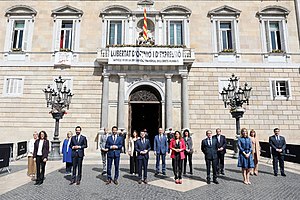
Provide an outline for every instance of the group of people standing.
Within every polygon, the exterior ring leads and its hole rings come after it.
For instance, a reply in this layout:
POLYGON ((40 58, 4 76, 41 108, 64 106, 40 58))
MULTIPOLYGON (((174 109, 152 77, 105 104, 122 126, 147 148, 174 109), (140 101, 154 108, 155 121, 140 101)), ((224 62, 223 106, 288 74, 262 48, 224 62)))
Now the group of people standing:
MULTIPOLYGON (((99 143, 101 152, 103 166, 102 175, 108 174, 106 184, 114 183, 118 186, 119 170, 119 165, 122 148, 126 145, 127 153, 130 157, 130 174, 134 175, 137 174, 139 179, 138 182, 148 184, 147 177, 149 154, 151 147, 149 139, 144 131, 139 132, 135 131, 124 139, 123 135, 118 134, 118 127, 113 126, 111 134, 106 131, 100 137, 99 143), (114 164, 114 177, 112 177, 112 164, 114 164)), ((174 176, 175 184, 182 184, 182 175, 187 174, 187 163, 189 163, 189 174, 193 176, 193 171, 192 156, 194 151, 192 138, 188 129, 184 130, 182 134, 178 131, 166 133, 159 127, 158 132, 154 139, 154 155, 156 156, 155 175, 161 174, 166 176, 166 156, 170 154, 174 176), (163 164, 160 171, 160 162, 163 164)), ((213 176, 212 182, 219 185, 217 178, 220 174, 225 176, 224 165, 224 158, 226 151, 226 138, 218 127, 214 136, 211 130, 206 130, 206 138, 202 140, 201 149, 205 156, 207 176, 207 184, 211 183, 210 172, 212 167, 213 176)), ((68 132, 62 146, 63 160, 66 164, 66 174, 72 174, 70 185, 75 184, 80 185, 82 174, 82 163, 84 156, 84 149, 87 148, 87 138, 81 134, 81 126, 75 128, 76 135, 72 137, 72 132, 68 132)), ((244 184, 250 185, 250 175, 258 175, 258 164, 260 152, 259 141, 255 131, 251 129, 249 137, 247 129, 243 128, 238 139, 238 147, 239 151, 238 162, 238 167, 242 167, 243 180, 244 184)), ((43 184, 46 164, 50 150, 49 140, 45 131, 38 132, 40 133, 35 132, 29 143, 28 162, 28 176, 36 177, 36 181, 35 185, 43 184)), ((280 129, 274 128, 274 135, 269 137, 269 142, 273 159, 273 164, 274 176, 278 176, 278 161, 280 168, 280 172, 282 176, 286 176, 284 169, 284 158, 286 146, 285 138, 279 135, 280 129)))

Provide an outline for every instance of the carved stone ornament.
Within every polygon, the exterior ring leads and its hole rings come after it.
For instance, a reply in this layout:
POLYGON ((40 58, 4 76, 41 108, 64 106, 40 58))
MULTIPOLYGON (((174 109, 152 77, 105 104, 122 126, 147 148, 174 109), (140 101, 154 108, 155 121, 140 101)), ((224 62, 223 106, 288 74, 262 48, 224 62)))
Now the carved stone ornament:
POLYGON ((159 100, 156 95, 150 92, 151 91, 144 90, 140 90, 135 92, 130 95, 130 101, 159 101, 159 100))

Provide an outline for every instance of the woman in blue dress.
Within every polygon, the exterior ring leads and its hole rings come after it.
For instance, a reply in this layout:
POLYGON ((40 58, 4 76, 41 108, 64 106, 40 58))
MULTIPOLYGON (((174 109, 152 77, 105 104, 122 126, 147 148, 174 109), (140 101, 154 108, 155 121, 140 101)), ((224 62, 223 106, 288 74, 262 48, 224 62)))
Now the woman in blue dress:
POLYGON ((71 174, 72 166, 72 149, 70 147, 70 142, 72 137, 72 133, 70 130, 67 134, 67 138, 64 140, 62 148, 63 159, 63 162, 67 163, 66 164, 66 174, 71 174))
POLYGON ((239 155, 238 160, 238 167, 241 167, 242 169, 244 184, 250 185, 251 183, 249 179, 250 177, 250 172, 253 167, 254 169, 254 162, 252 156, 252 144, 251 140, 248 136, 248 132, 246 128, 243 128, 241 131, 241 135, 239 139, 238 140, 239 155))

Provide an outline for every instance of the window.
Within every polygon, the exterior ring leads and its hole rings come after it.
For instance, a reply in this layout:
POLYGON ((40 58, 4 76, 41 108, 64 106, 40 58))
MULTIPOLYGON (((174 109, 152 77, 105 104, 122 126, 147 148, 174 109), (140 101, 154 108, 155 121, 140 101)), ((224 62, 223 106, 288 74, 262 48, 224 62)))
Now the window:
POLYGON ((67 21, 63 20, 62 23, 60 34, 60 49, 67 49, 71 50, 72 48, 72 39, 73 25, 73 21, 67 21))
POLYGON ((170 21, 169 38, 169 44, 172 45, 183 45, 183 26, 181 21, 170 21))
POLYGON ((279 6, 267 6, 260 11, 256 13, 260 23, 261 30, 262 46, 263 52, 267 52, 264 57, 269 59, 268 62, 277 62, 279 58, 268 58, 270 53, 274 53, 270 56, 278 56, 276 57, 282 56, 282 62, 286 62, 286 60, 289 56, 276 55, 275 53, 286 53, 288 50, 287 37, 288 39, 287 32, 287 17, 290 11, 283 7, 279 6))
POLYGON ((24 77, 6 77, 4 78, 4 82, 3 95, 6 96, 22 96, 23 92, 24 77))
POLYGON ((290 88, 290 84, 288 79, 276 79, 274 80, 270 80, 271 86, 271 92, 273 100, 278 99, 289 99, 291 95, 290 88))
POLYGON ((190 17, 192 13, 192 11, 188 8, 183 6, 177 5, 171 5, 164 8, 161 10, 160 15, 162 15, 161 21, 161 25, 162 33, 164 33, 165 34, 160 34, 160 30, 155 32, 157 33, 155 38, 156 40, 156 44, 163 45, 172 45, 185 46, 189 47, 190 45, 190 38, 189 27, 190 17))
MULTIPOLYGON (((4 56, 7 56, 5 60, 9 60, 10 55, 8 55, 12 52, 21 51, 26 52, 31 50, 33 30, 34 26, 34 19, 37 13, 34 9, 28 6, 20 5, 19 6, 15 6, 11 7, 6 11, 5 15, 7 18, 7 25, 5 41, 4 47, 4 51, 9 52, 11 52, 8 54, 4 56)), ((26 58, 21 56, 18 58, 22 57, 22 60, 26 58)))
POLYGON ((220 22, 219 32, 218 37, 219 35, 220 45, 221 45, 220 48, 221 51, 226 51, 226 50, 230 51, 231 49, 233 52, 233 44, 232 31, 232 27, 231 22, 220 22))
POLYGON ((278 21, 271 21, 267 20, 269 21, 265 21, 266 38, 267 48, 268 52, 278 53, 279 52, 284 52, 285 50, 285 46, 283 43, 284 33, 282 27, 282 22, 278 21))
POLYGON ((79 49, 81 20, 83 13, 83 11, 68 5, 61 7, 54 10, 52 10, 52 15, 54 23, 53 36, 53 50, 57 52, 60 51, 78 51, 79 49))
POLYGON ((238 22, 241 11, 235 8, 225 5, 220 7, 219 7, 209 11, 207 16, 210 18, 212 31, 211 33, 212 43, 214 53, 213 55, 213 59, 218 62, 238 62, 240 55, 239 30, 238 22))
POLYGON ((25 20, 17 20, 19 21, 15 21, 14 26, 13 34, 12 47, 14 49, 20 49, 21 51, 23 44, 23 39, 25 23, 25 20))
POLYGON ((123 34, 122 27, 122 21, 111 21, 109 25, 109 45, 122 44, 122 32, 123 34))

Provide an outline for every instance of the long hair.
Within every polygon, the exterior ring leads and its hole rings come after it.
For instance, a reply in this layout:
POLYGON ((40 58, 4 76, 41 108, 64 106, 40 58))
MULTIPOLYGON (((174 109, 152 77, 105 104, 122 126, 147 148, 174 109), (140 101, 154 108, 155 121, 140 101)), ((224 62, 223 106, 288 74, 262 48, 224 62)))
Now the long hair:
POLYGON ((248 130, 246 128, 242 128, 241 131, 241 136, 244 137, 248 137, 248 130), (245 130, 245 134, 243 133, 245 130))
POLYGON ((178 137, 179 141, 182 137, 180 132, 179 131, 175 131, 174 136, 175 141, 176 139, 176 133, 179 133, 179 139, 178 137))
POLYGON ((185 133, 187 132, 188 133, 188 137, 190 137, 190 133, 188 129, 185 129, 183 132, 183 137, 185 137, 185 133))
POLYGON ((39 132, 38 139, 41 139, 41 133, 45 134, 44 135, 44 140, 47 140, 47 133, 43 130, 39 132))
POLYGON ((254 135, 252 137, 256 138, 256 133, 254 129, 251 129, 250 132, 250 137, 252 133, 254 135))
POLYGON ((132 138, 134 138, 134 133, 136 133, 136 138, 140 137, 139 136, 138 132, 137 132, 135 129, 131 135, 132 138))

